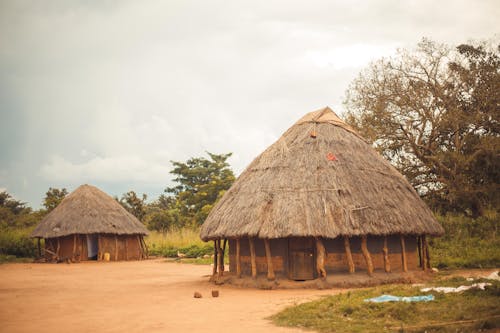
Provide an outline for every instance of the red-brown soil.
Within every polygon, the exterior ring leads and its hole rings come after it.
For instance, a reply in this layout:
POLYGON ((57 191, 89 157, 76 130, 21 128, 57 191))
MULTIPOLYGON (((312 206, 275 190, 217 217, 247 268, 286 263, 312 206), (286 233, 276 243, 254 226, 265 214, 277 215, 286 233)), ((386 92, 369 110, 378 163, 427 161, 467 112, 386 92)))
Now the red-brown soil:
POLYGON ((0 264, 0 332, 193 332, 301 332, 301 330, 276 327, 265 318, 287 306, 313 299, 321 295, 338 293, 340 290, 320 290, 310 289, 288 290, 269 290, 245 289, 228 286, 216 286, 208 282, 209 266, 171 263, 158 260, 101 263, 94 262, 75 264, 0 264), (219 290, 220 296, 214 299, 210 292, 215 289, 219 290), (204 298, 192 298, 195 291, 200 292, 204 298))

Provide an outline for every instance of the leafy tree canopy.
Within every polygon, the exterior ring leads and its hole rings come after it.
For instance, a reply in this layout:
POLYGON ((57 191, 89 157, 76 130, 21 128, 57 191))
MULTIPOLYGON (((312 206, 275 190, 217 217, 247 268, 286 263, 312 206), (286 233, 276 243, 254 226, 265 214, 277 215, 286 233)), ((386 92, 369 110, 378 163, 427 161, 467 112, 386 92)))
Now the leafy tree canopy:
POLYGON ((173 180, 178 184, 173 187, 169 187, 164 191, 176 197, 175 206, 179 211, 181 215, 191 220, 194 225, 201 225, 209 213, 215 203, 233 183, 235 178, 227 160, 232 154, 214 154, 207 152, 209 159, 202 157, 197 157, 191 158, 185 162, 180 162, 172 161, 174 168, 170 173, 177 177, 173 180))
POLYGON ((500 46, 492 47, 481 45, 464 44, 454 48, 423 39, 414 51, 400 50, 395 57, 382 59, 373 63, 359 74, 348 89, 345 104, 348 110, 346 120, 368 139, 372 141, 375 147, 399 169, 434 209, 445 211, 463 211, 475 216, 481 215, 486 206, 499 207, 500 149, 499 121, 500 105, 500 46))
POLYGON ((128 212, 132 214, 143 223, 146 213, 146 208, 147 204, 146 203, 147 195, 142 193, 142 197, 138 197, 134 191, 130 191, 124 194, 123 194, 121 198, 117 200, 128 212))
POLYGON ((65 188, 59 189, 50 187, 48 191, 46 193, 43 204, 48 214, 48 212, 50 212, 59 205, 60 202, 65 198, 68 193, 68 192, 65 188))

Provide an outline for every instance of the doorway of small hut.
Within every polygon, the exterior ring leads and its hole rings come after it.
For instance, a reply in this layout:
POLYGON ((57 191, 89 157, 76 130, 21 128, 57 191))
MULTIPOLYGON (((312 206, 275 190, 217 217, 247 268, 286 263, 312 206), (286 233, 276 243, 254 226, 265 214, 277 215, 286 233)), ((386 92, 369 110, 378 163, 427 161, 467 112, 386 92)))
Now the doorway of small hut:
POLYGON ((288 242, 289 266, 288 272, 290 279, 298 281, 311 280, 316 278, 315 259, 315 254, 314 239, 305 237, 299 237, 297 238, 289 238, 288 242))
POLYGON ((94 234, 90 234, 86 236, 87 240, 87 254, 88 260, 97 260, 98 252, 98 235, 94 234))

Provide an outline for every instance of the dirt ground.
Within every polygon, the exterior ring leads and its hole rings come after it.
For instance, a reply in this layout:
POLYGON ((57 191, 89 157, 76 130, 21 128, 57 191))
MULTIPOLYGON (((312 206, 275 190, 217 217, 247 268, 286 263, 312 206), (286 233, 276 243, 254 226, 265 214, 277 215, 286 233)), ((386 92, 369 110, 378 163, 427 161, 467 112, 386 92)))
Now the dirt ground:
POLYGON ((172 263, 157 260, 100 263, 94 262, 75 264, 0 264, 0 332, 162 332, 303 332, 301 330, 276 327, 265 318, 287 306, 313 299, 321 295, 337 293, 341 290, 317 290, 313 289, 273 290, 240 289, 226 285, 216 286, 208 282, 209 266, 172 263), (219 290, 221 296, 217 298, 210 297, 213 289, 219 290), (192 297, 196 290, 204 296, 200 300, 192 297))

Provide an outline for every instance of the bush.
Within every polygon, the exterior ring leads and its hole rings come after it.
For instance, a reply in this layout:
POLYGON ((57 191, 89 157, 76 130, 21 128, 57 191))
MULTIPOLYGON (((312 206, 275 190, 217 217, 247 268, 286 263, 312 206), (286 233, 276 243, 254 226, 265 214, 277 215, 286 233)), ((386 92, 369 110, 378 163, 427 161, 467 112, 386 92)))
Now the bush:
POLYGON ((13 255, 17 257, 34 257, 37 250, 36 241, 30 238, 29 236, 31 229, 3 229, 0 233, 0 254, 7 255, 13 255))
POLYGON ((441 268, 494 268, 500 266, 500 240, 496 237, 499 215, 493 211, 489 211, 485 216, 475 219, 461 215, 453 215, 437 216, 438 221, 441 223, 445 230, 444 236, 430 240, 429 244, 432 257, 432 265, 441 268))

